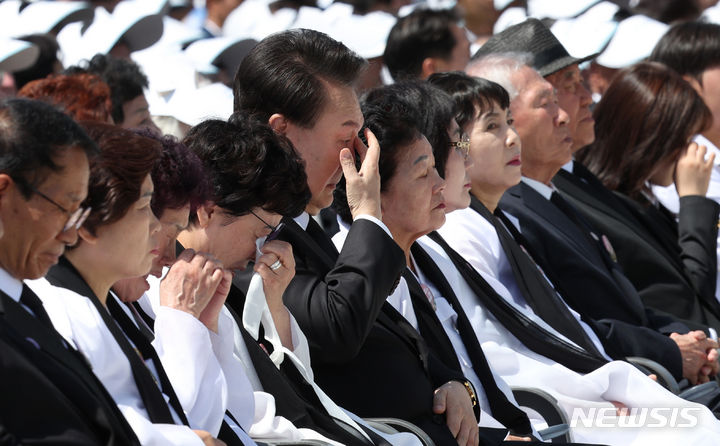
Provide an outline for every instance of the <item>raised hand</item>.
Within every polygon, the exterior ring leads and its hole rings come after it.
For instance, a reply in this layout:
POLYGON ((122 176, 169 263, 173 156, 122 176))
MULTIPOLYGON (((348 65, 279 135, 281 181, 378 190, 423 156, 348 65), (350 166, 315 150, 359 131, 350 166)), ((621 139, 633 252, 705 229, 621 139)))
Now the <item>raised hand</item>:
MULTIPOLYGON (((212 310, 218 313, 227 295, 231 278, 230 273, 224 269, 221 263, 209 254, 197 253, 191 248, 181 253, 160 284, 160 304, 189 313, 205 323, 212 325, 213 319, 211 313, 204 313, 210 303, 213 301, 212 310)), ((214 326, 207 327, 217 332, 217 313, 214 318, 214 326)))
POLYGON ((679 196, 698 195, 705 196, 707 192, 715 156, 712 152, 705 160, 705 155, 707 151, 706 147, 692 142, 688 146, 677 162, 675 176, 675 182, 677 191, 679 196))
POLYGON ((272 240, 264 245, 261 249, 262 255, 257 259, 254 269, 263 279, 263 288, 270 311, 277 331, 284 346, 291 350, 293 349, 289 313, 284 304, 282 298, 284 292, 295 274, 295 264, 291 244, 278 240, 272 240))
POLYGON ((346 183, 346 193, 349 207, 353 218, 363 213, 381 219, 380 178, 378 165, 380 150, 379 144, 375 136, 369 129, 365 129, 365 135, 369 143, 367 148, 359 138, 354 138, 353 148, 359 153, 362 162, 360 169, 356 169, 352 151, 348 148, 343 148, 340 152, 340 163, 343 170, 346 183))

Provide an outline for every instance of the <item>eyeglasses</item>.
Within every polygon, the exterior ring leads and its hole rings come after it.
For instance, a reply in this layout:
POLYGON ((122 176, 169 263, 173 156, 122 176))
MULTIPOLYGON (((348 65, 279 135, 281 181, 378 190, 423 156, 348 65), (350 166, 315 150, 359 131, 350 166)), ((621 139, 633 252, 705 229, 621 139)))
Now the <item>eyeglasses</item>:
POLYGON ((454 148, 462 155, 464 159, 467 159, 469 155, 470 143, 470 138, 468 134, 463 133, 459 141, 453 141, 450 143, 450 147, 454 148))
POLYGON ((270 229, 270 233, 265 237, 265 243, 276 239, 280 232, 284 226, 284 223, 281 223, 276 226, 271 225, 259 216, 253 211, 251 209, 250 213, 256 217, 260 221, 269 229, 270 229))
POLYGON ((84 208, 80 207, 76 210, 72 212, 67 210, 62 206, 46 195, 38 190, 35 186, 28 184, 28 186, 32 192, 54 205, 64 213, 68 215, 68 219, 64 227, 62 232, 65 232, 72 228, 78 230, 84 223, 87 219, 91 211, 91 207, 84 208))

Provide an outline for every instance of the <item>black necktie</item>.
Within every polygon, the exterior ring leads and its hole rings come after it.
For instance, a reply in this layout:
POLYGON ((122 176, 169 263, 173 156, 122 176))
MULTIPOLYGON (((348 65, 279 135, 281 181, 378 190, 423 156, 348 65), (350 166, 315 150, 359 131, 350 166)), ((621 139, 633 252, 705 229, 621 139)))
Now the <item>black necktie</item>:
POLYGON ((566 216, 573 221, 580 231, 585 237, 590 245, 596 249, 609 270, 617 268, 617 264, 610 256, 606 248, 603 243, 595 233, 592 228, 592 226, 580 212, 556 191, 552 193, 550 201, 566 216))
POLYGON ((306 231, 311 238, 332 258, 336 258, 338 254, 338 251, 328 236, 314 219, 315 218, 310 217, 307 227, 306 231))
POLYGON ((188 421, 184 413, 183 409, 165 372, 161 362, 154 348, 146 337, 142 333, 123 310, 113 296, 109 295, 106 304, 109 312, 123 331, 132 342, 141 354, 142 358, 151 360, 157 372, 162 392, 169 397, 169 402, 181 420, 185 425, 189 425, 188 421))
MULTIPOLYGON (((109 313, 96 296, 88 296, 100 315, 103 321, 129 362, 132 371, 133 377, 150 419, 153 423, 170 424, 175 424, 169 408, 151 373, 109 313)), ((108 295, 107 302, 113 301, 113 297, 108 295)), ((184 417, 183 411, 177 414, 184 417)))
POLYGON ((55 331, 54 327, 48 314, 44 308, 42 301, 39 298, 26 284, 23 284, 20 299, 20 303, 31 309, 37 319, 47 327, 55 331))
MULTIPOLYGON (((495 228, 500 242, 510 265, 517 284, 527 303, 537 315, 551 326, 587 351, 602 357, 600 352, 576 319, 572 315, 566 305, 544 276, 539 267, 529 255, 521 246, 522 239, 513 224, 509 220, 505 226, 493 214, 486 217, 495 228), (510 231, 514 232, 515 238, 511 235, 510 231)), ((503 218, 504 214, 498 211, 503 218)))

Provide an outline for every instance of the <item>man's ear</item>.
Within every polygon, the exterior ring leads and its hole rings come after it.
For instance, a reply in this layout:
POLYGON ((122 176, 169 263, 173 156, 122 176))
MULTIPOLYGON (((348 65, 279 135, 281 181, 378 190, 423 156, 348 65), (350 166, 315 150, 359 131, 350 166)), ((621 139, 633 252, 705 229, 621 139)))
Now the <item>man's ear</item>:
POLYGON ((421 68, 420 79, 426 79, 432 74, 439 71, 438 68, 438 59, 431 57, 427 57, 422 61, 421 68))
POLYGON ((686 74, 682 76, 685 81, 689 83, 698 94, 702 96, 703 89, 698 79, 693 76, 686 74))
POLYGON ((0 198, 8 191, 11 186, 15 184, 11 177, 9 175, 2 173, 4 174, 0 174, 0 198))
POLYGON ((218 207, 214 203, 208 202, 198 207, 196 213, 198 222, 198 226, 203 229, 208 227, 212 218, 217 216, 216 208, 218 207))
POLYGON ((78 237, 84 241, 85 242, 91 244, 95 244, 99 238, 95 235, 94 235, 88 230, 84 227, 82 227, 78 229, 78 237))
POLYGON ((268 124, 276 133, 280 134, 285 135, 287 131, 288 122, 285 116, 279 113, 275 113, 268 119, 268 124))
MULTIPOLYGON (((0 174, 0 208, 6 203, 5 196, 11 188, 15 186, 14 182, 10 176, 6 174, 0 174)), ((4 229, 3 222, 0 216, 0 239, 4 233, 4 229)))

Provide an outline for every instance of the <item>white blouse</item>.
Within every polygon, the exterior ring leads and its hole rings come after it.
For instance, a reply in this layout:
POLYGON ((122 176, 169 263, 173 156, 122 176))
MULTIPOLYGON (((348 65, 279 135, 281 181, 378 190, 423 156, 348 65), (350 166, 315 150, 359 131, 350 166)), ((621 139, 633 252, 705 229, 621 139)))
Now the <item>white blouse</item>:
MULTIPOLYGON (((135 382, 129 362, 107 327, 91 301, 86 297, 67 289, 53 286, 45 278, 25 282, 39 296, 57 331, 87 358, 95 374, 104 385, 135 432, 142 445, 204 445, 199 436, 190 428, 181 424, 154 424, 150 420, 135 382)), ((172 414, 178 422, 177 414, 172 414)))

